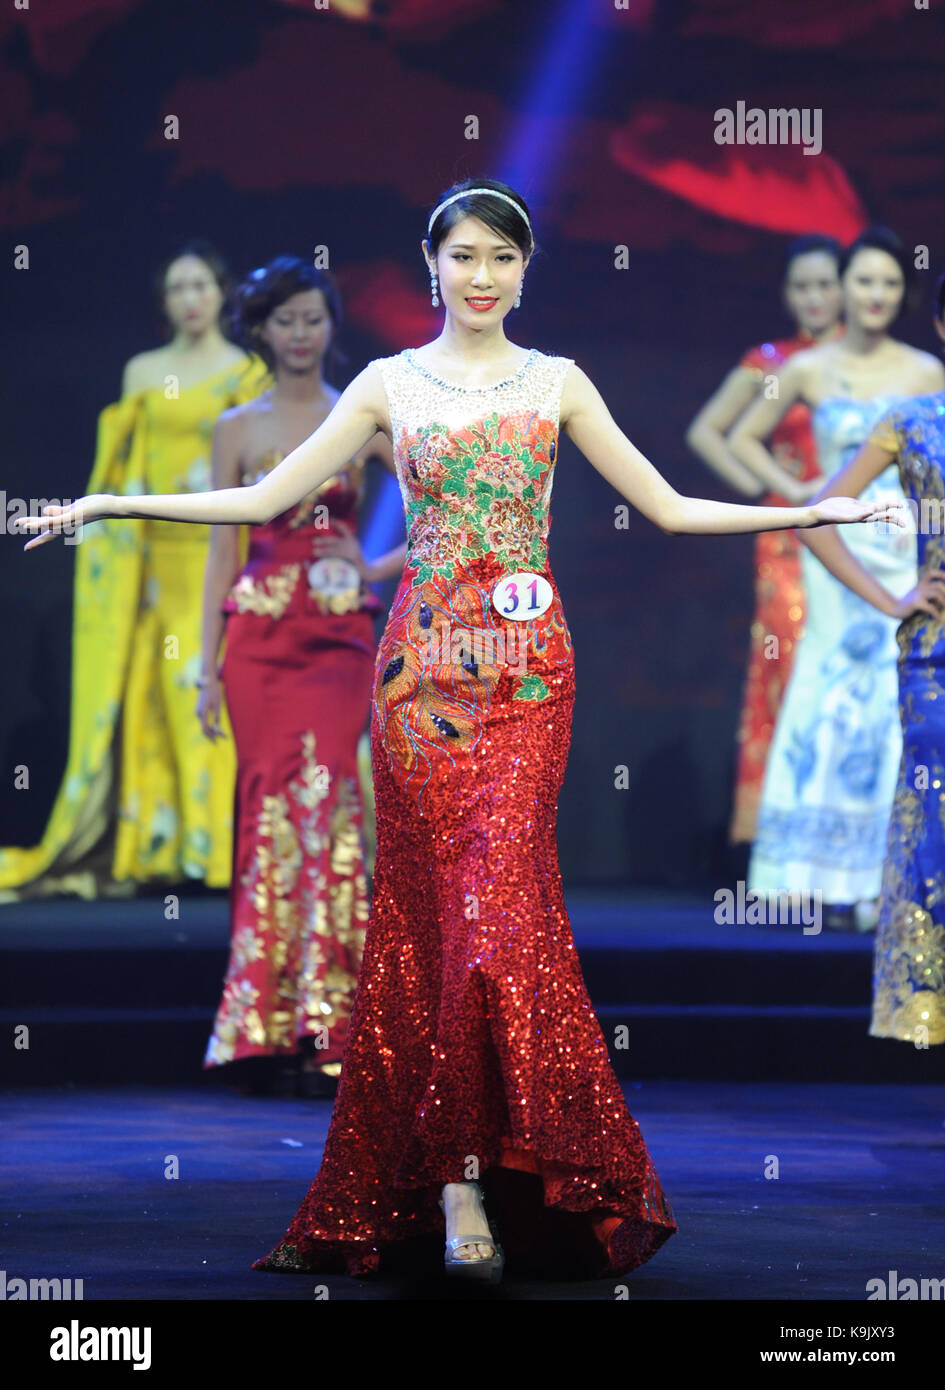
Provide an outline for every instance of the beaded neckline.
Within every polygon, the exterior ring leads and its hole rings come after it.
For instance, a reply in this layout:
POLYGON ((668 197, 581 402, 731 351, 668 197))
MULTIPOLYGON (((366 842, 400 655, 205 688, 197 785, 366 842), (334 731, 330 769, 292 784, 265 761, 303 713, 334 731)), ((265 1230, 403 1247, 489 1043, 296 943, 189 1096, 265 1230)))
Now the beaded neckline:
POLYGON ((517 373, 507 378, 484 386, 474 387, 464 387, 456 383, 451 383, 437 376, 431 372, 414 358, 413 349, 404 349, 404 356, 411 365, 436 384, 454 392, 465 394, 475 394, 493 390, 510 385, 516 382, 522 377, 532 364, 538 353, 537 349, 531 348, 525 361, 517 373))

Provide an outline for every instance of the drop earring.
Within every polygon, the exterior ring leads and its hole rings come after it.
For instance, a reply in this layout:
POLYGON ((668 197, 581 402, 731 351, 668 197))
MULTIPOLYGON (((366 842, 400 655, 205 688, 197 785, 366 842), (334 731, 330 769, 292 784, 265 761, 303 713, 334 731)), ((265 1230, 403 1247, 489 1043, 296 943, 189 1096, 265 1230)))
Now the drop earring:
POLYGON ((432 302, 433 307, 439 307, 439 300, 437 292, 437 283, 438 277, 436 271, 431 271, 431 278, 432 302))
POLYGON ((524 282, 524 275, 523 275, 515 301, 513 303, 513 307, 517 308, 521 307, 521 293, 524 282))

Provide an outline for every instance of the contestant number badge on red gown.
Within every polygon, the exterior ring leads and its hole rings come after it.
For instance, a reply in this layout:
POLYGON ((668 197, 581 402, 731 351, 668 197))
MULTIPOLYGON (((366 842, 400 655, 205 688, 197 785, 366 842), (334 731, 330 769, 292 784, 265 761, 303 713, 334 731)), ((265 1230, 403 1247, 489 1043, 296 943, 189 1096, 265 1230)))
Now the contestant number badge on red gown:
POLYGON ((503 618, 519 621, 528 621, 542 616, 552 604, 554 597, 552 586, 544 576, 533 572, 523 571, 506 576, 496 583, 492 593, 492 605, 503 618))
POLYGON ((308 567, 308 581, 310 594, 317 600, 324 611, 339 613, 357 610, 361 603, 361 577, 355 565, 343 557, 331 556, 318 559, 308 567))

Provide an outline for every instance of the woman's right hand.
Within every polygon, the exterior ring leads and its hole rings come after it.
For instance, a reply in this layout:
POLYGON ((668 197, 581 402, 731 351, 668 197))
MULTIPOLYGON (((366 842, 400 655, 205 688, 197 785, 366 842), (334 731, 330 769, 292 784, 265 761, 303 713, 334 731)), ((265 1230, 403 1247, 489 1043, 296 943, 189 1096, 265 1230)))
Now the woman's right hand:
POLYGON ((59 535, 75 533, 83 524, 120 515, 117 498, 109 494, 94 494, 80 499, 68 506, 50 504, 44 507, 41 515, 15 518, 10 525, 22 532, 38 532, 24 547, 25 551, 43 544, 59 535))
POLYGON ((211 742, 227 736, 220 726, 220 720, 222 697, 222 684, 217 674, 206 678, 206 682, 200 689, 196 712, 204 734, 211 742))
POLYGON ((939 617, 945 608, 945 571, 936 568, 922 576, 914 588, 894 602, 889 615, 901 620, 905 619, 917 612, 922 612, 934 617, 939 617))

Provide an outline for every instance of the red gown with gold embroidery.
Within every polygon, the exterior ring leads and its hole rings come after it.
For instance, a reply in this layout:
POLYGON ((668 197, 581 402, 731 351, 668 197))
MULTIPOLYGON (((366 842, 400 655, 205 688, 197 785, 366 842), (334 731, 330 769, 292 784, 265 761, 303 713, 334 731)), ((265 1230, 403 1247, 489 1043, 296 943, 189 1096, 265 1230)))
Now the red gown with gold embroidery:
MULTIPOLYGON (((755 607, 751 630, 750 652, 737 738, 739 751, 729 838, 732 843, 754 841, 767 757, 780 704, 790 676, 795 646, 802 634, 806 609, 800 558, 800 544, 793 529, 757 533, 755 541, 755 607)), ((777 462, 800 481, 810 481, 820 473, 809 408, 801 401, 791 405, 771 436, 770 447, 777 462)), ((748 351, 740 362, 761 380, 770 373, 776 374, 793 352, 811 348, 816 340, 805 335, 763 344, 748 351)), ((759 501, 761 506, 792 505, 786 497, 771 491, 759 501)))
MULTIPOLYGON (((312 538, 338 532, 339 519, 354 528, 363 485, 361 463, 350 465, 269 524, 251 527, 248 559, 224 603, 226 638, 222 675, 237 754, 233 871, 230 886, 231 950, 222 996, 204 1061, 205 1068, 249 1057, 299 1052, 304 1040, 324 1072, 338 1074, 363 947, 368 901, 361 835, 362 813, 356 751, 369 711, 375 650, 372 616, 383 607, 348 561, 333 556, 316 561, 312 538)), ((250 484, 280 461, 278 451, 269 451, 250 484)))
POLYGON ((377 654, 371 726, 378 848, 370 920, 342 1073, 320 1171, 280 1243, 255 1268, 368 1273, 398 1265, 442 1267, 444 1220, 437 1204, 443 1183, 479 1177, 511 1270, 597 1275, 630 1270, 649 1258, 675 1230, 674 1219, 637 1124, 629 1112, 583 980, 564 903, 555 836, 557 801, 567 760, 574 693, 571 638, 546 554, 561 391, 571 360, 532 351, 518 374, 486 388, 462 389, 431 375, 408 351, 377 362, 385 383, 408 538, 406 564, 377 654), (506 615, 545 605, 539 616, 521 621, 506 615))

